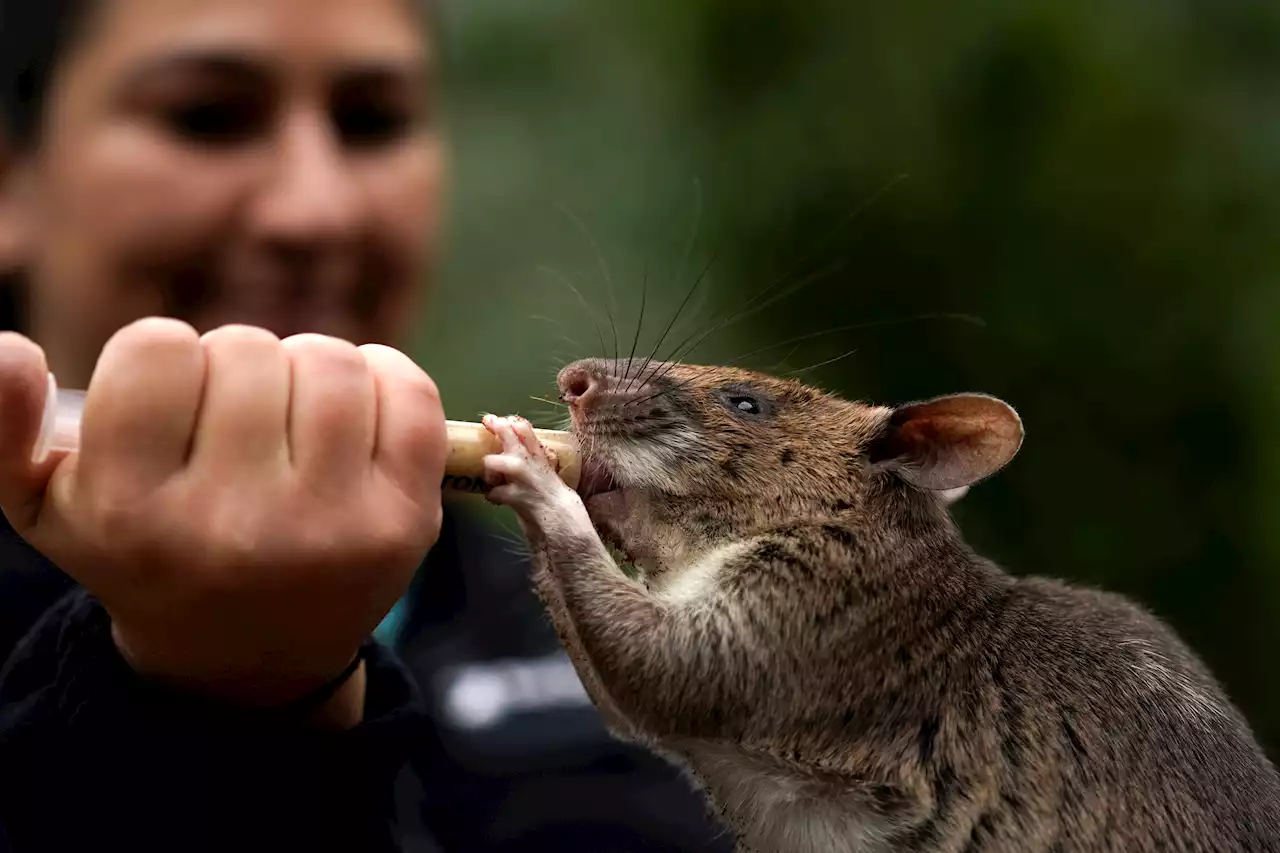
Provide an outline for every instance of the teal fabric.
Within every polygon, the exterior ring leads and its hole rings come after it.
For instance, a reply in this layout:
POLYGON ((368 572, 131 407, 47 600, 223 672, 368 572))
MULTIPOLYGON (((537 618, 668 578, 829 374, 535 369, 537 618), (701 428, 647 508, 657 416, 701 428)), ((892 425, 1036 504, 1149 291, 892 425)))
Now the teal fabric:
POLYGON ((401 598, 393 607, 374 631, 374 638, 386 646, 394 647, 398 639, 406 616, 407 608, 406 598, 401 598))

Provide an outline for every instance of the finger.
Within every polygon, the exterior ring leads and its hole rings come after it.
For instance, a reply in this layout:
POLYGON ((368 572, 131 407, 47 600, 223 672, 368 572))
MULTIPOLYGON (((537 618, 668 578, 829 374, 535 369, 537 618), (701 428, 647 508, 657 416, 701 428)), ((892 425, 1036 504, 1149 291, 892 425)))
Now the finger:
POLYGON ((534 433, 532 423, 521 417, 515 416, 510 419, 511 427, 521 444, 533 455, 541 455, 541 442, 534 433))
POLYGON ((543 460, 554 471, 559 471, 559 463, 557 455, 549 448, 544 446, 536 434, 532 423, 520 416, 516 416, 510 419, 514 430, 520 442, 533 458, 543 460))
POLYGON ((406 494, 430 504, 439 500, 448 446, 446 422, 437 387, 427 374, 403 353, 381 345, 369 344, 360 347, 373 373, 378 396, 376 437, 373 455, 373 463, 406 494))
POLYGON ((515 454, 519 456, 525 455, 525 449, 516 434, 509 419, 486 414, 482 420, 482 424, 499 440, 503 453, 515 454))
POLYGON ((231 475, 270 466, 287 464, 288 452, 287 436, 290 386, 290 361, 278 338, 268 330, 242 325, 227 325, 206 333, 201 338, 206 360, 206 376, 199 420, 196 426, 190 465, 231 475))
POLYGON ((321 492, 350 490, 355 479, 367 472, 374 447, 377 427, 377 391, 372 372, 366 359, 354 345, 337 338, 314 334, 300 334, 288 338, 282 343, 292 363, 292 381, 288 440, 293 469, 321 492))
POLYGON ((32 463, 32 454, 41 429, 48 386, 48 374, 45 356, 40 347, 25 337, 12 332, 2 332, 0 336, 0 505, 14 526, 21 531, 32 524, 37 516, 43 490, 57 460, 50 460, 40 465, 32 463))
POLYGON ((79 481, 109 484, 119 493, 129 489, 151 489, 184 467, 193 439, 204 385, 205 359, 196 330, 183 322, 166 318, 146 318, 122 328, 106 343, 92 376, 84 402, 76 476, 79 481))
POLYGON ((519 486, 511 484, 504 484, 489 490, 485 496, 487 501, 495 505, 508 506, 513 506, 520 502, 522 493, 519 486))
POLYGON ((525 463, 521 460, 505 455, 492 455, 484 458, 484 473, 486 484, 490 486, 501 485, 510 481, 518 475, 521 468, 525 463))

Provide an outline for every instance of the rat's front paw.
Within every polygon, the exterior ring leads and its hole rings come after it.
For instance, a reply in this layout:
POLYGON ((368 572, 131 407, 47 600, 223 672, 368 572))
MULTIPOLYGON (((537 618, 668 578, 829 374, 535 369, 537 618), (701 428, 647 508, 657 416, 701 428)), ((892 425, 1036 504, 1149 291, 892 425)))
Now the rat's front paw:
POLYGON ((483 425, 501 441, 502 452, 485 457, 485 478, 489 487, 488 498, 492 503, 513 507, 524 522, 545 526, 549 515, 568 512, 577 515, 573 510, 582 508, 580 499, 563 481, 557 473, 558 461, 553 452, 542 444, 528 421, 519 417, 504 418, 488 415, 483 418, 483 425))

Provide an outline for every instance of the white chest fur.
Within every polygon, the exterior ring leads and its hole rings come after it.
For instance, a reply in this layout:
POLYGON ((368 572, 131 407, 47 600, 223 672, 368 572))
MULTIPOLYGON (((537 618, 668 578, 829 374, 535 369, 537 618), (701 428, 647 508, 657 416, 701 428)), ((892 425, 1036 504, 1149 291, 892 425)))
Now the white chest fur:
POLYGON ((719 577, 726 563, 750 549, 753 543, 749 540, 721 546, 707 553, 694 563, 672 572, 652 593, 668 604, 692 606, 717 594, 719 577))
POLYGON ((892 853, 894 847, 886 840, 885 829, 860 804, 844 800, 826 786, 780 771, 776 765, 730 745, 683 745, 674 751, 718 806, 725 820, 740 832, 742 853, 892 853))
MULTIPOLYGON (((732 745, 684 743, 659 745, 672 759, 686 767, 718 807, 721 814, 739 833, 742 853, 892 853, 893 849, 886 839, 885 828, 859 803, 843 797, 829 787, 788 772, 777 763, 732 745)), ((673 573, 652 591, 656 597, 671 605, 694 607, 719 595, 719 580, 726 564, 750 548, 753 542, 745 541, 720 547, 701 557, 698 561, 673 573)))

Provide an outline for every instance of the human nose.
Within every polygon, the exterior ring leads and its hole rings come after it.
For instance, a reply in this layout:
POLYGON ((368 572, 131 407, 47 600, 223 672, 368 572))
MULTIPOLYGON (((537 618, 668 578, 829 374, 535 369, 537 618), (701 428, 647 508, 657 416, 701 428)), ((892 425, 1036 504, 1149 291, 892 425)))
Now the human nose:
POLYGON ((323 118, 301 113, 289 119, 283 128, 255 207, 254 226, 261 235, 274 242, 292 245, 324 244, 349 240, 359 226, 362 204, 358 185, 350 163, 328 124, 323 118))

